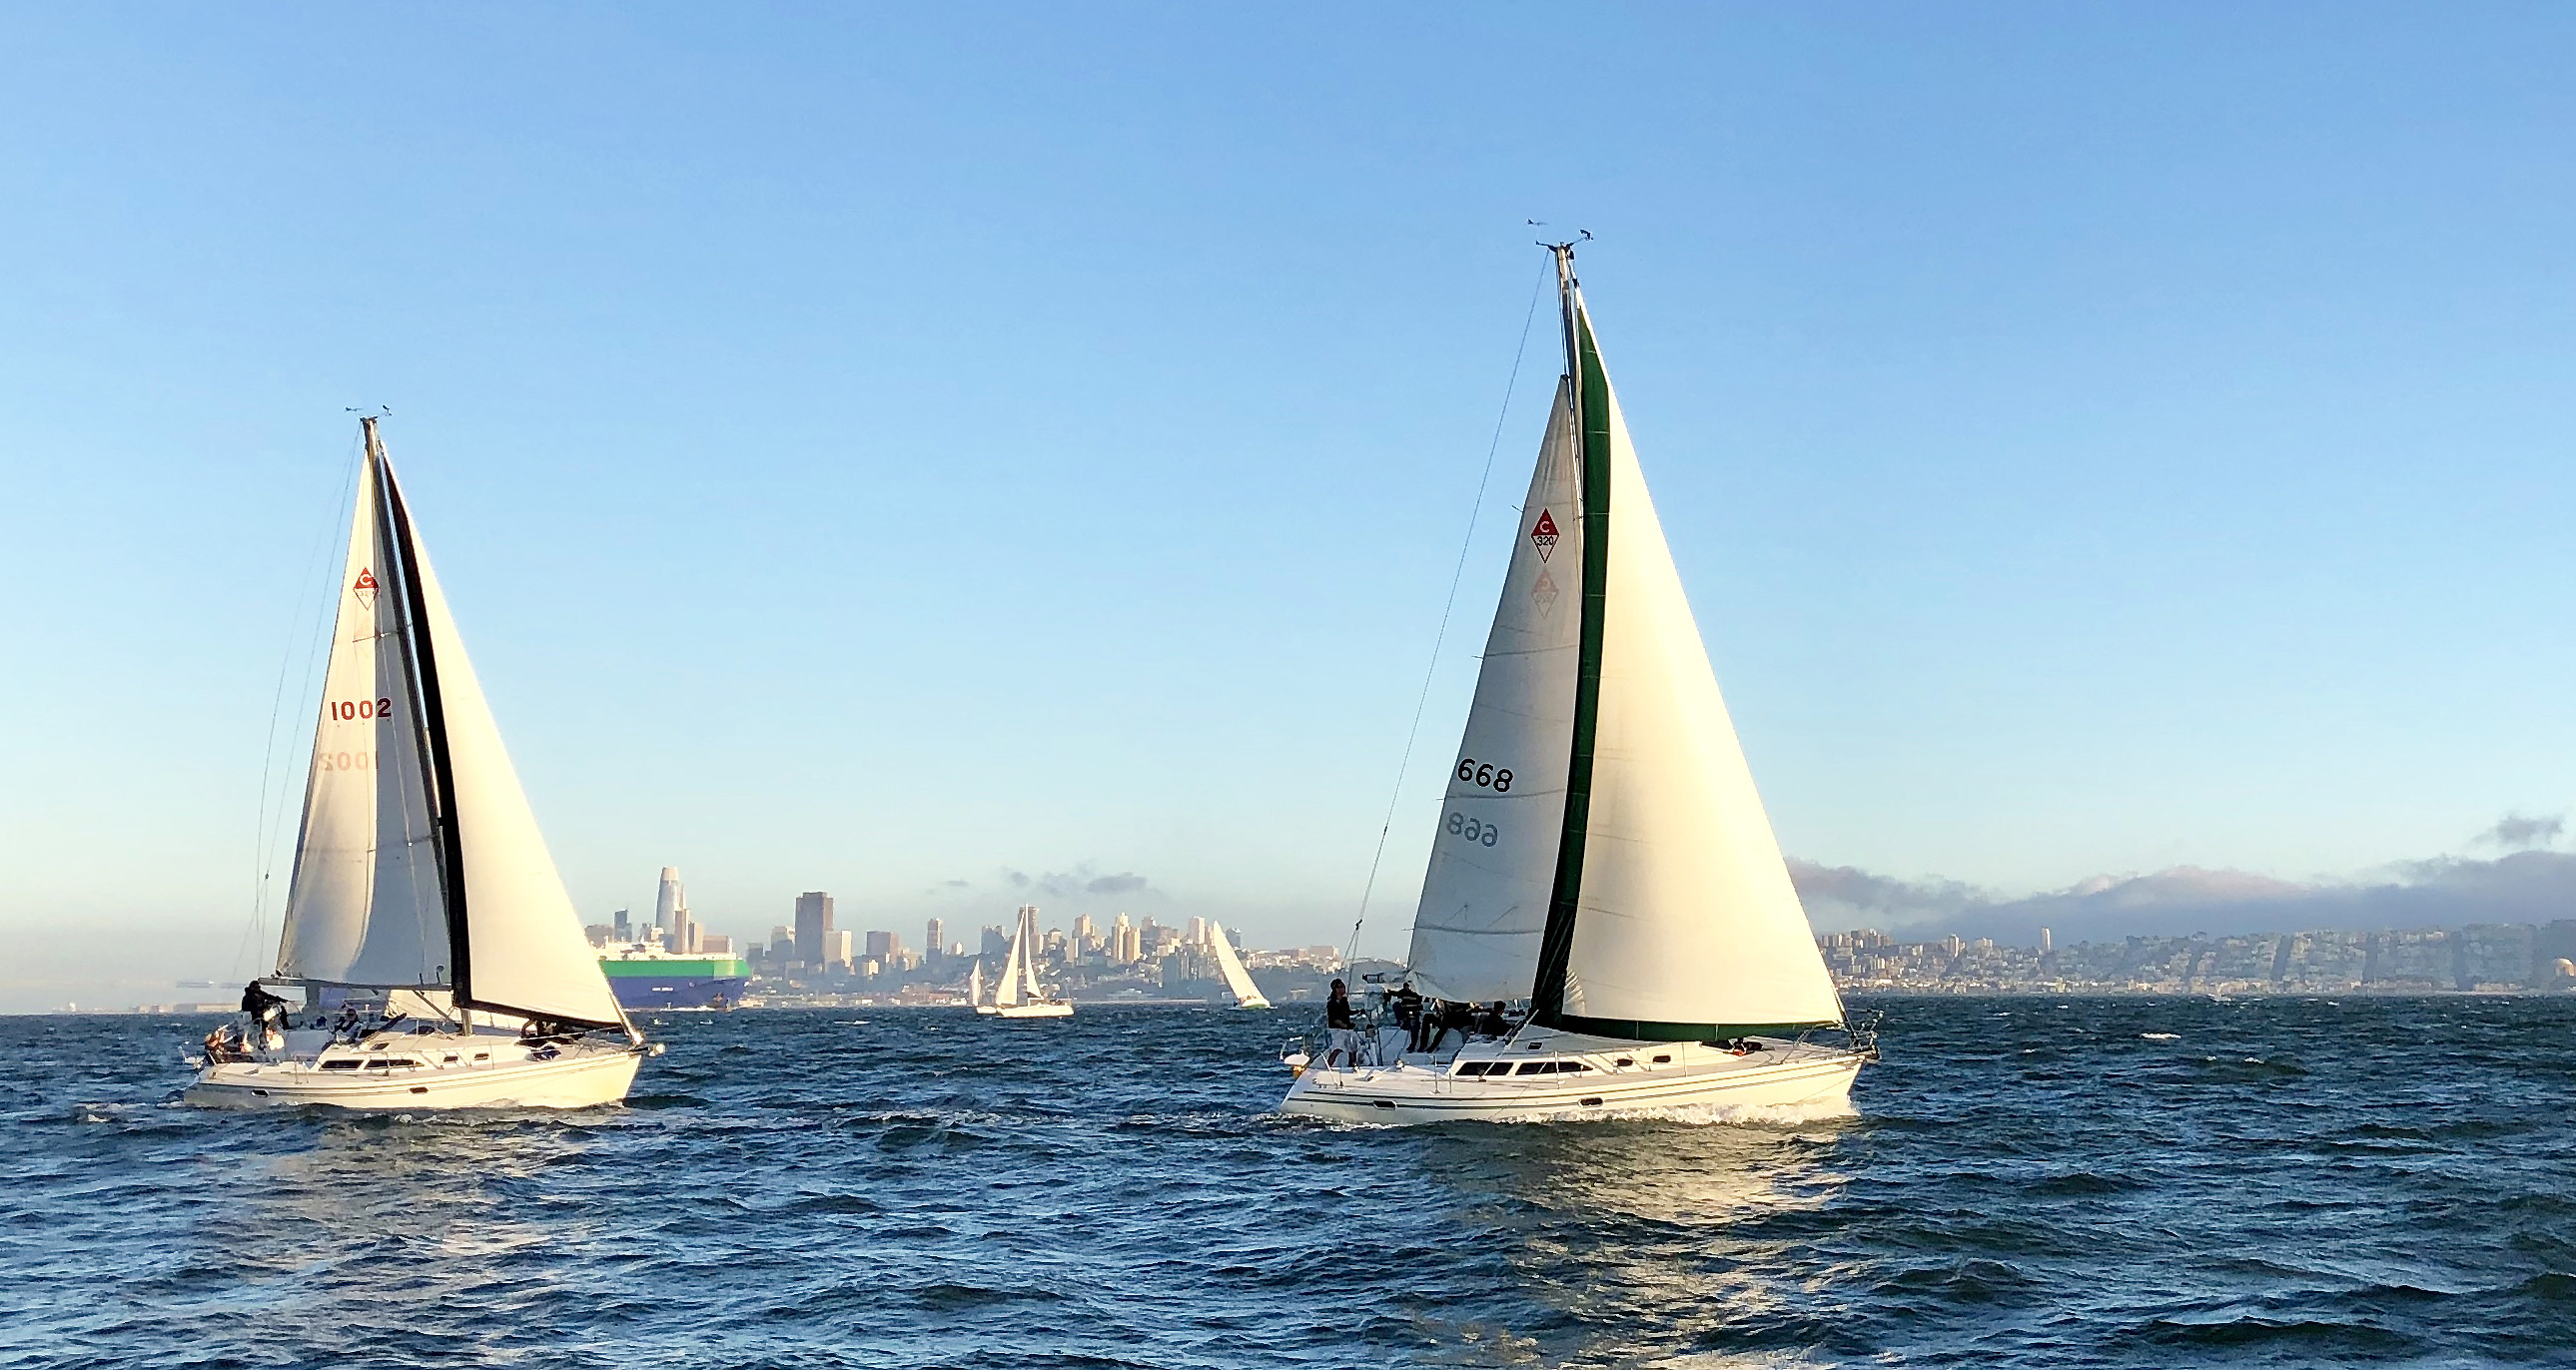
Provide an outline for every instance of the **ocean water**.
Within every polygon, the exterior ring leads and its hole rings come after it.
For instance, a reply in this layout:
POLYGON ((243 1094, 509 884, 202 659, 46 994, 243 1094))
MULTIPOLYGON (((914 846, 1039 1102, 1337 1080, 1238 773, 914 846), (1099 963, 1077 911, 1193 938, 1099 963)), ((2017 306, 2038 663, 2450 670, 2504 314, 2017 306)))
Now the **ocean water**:
POLYGON ((1352 1129, 1276 1117, 1278 1046, 1309 1014, 1086 1008, 1068 1022, 999 1023, 952 1011, 832 1010, 667 1016, 631 1104, 577 1115, 216 1115, 176 1106, 180 1053, 205 1027, 184 1019, 0 1018, 7 1161, 0 1190, 0 1364, 11 1367, 1690 1366, 1974 1363, 1997 1366, 2576 1363, 2576 999, 2130 1000, 1886 999, 1885 1061, 1863 1074, 1853 1117, 1352 1129))

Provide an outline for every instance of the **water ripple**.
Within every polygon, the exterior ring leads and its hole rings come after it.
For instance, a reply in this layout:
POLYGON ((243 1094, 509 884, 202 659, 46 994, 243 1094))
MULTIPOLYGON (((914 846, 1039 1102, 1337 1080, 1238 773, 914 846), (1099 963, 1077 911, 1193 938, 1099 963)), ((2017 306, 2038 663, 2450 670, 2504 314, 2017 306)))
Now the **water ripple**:
POLYGON ((2576 1361, 2576 1000, 1887 1000, 1886 1061, 1863 1076, 1855 1114, 1597 1118, 1578 1125, 1347 1127, 1277 1116, 1279 1015, 1090 1008, 1068 1021, 1005 1025, 952 1012, 674 1014, 629 1106, 580 1114, 225 1115, 177 1107, 178 1054, 205 1030, 183 1020, 0 1019, 11 1183, 0 1187, 0 1367, 901 1366, 1757 1366, 1921 1362, 2034 1367, 2576 1361))

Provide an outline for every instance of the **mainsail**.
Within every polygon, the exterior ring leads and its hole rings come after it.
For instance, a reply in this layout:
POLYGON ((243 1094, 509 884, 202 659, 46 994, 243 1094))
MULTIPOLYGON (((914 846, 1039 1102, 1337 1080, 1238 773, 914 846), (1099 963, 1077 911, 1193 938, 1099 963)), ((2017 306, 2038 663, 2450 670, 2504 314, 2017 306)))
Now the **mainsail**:
POLYGON ((1239 1008, 1254 1009, 1271 1007, 1270 1001, 1263 996, 1235 951, 1224 929, 1211 920, 1208 930, 1212 949, 1222 977, 1239 1008))
POLYGON ((1630 1039, 1707 1038, 1839 1024, 1843 1015, 1747 767, 1664 538, 1572 274, 1570 248, 1558 249, 1568 368, 1552 412, 1436 840, 1409 959, 1426 992, 1453 999, 1529 998, 1540 1025, 1630 1039))
POLYGON ((362 468, 309 771, 305 808, 277 965, 279 976, 325 984, 446 986, 450 961, 415 699, 404 643, 409 626, 382 510, 382 489, 372 455, 362 468))
POLYGON ((627 1026, 528 808, 376 430, 367 419, 365 457, 294 879, 276 973, 282 978, 359 986, 448 990, 456 1006, 600 1027, 627 1026))

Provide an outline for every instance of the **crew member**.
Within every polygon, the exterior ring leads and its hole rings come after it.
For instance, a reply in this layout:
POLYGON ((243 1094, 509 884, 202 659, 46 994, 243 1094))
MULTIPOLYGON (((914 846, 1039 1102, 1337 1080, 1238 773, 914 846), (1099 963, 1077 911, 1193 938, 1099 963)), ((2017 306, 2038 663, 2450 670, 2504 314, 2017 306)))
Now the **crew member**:
POLYGON ((1324 1062, 1326 1066, 1356 1065, 1358 1036, 1354 1012, 1343 980, 1336 978, 1331 983, 1326 1010, 1328 1041, 1324 1062))

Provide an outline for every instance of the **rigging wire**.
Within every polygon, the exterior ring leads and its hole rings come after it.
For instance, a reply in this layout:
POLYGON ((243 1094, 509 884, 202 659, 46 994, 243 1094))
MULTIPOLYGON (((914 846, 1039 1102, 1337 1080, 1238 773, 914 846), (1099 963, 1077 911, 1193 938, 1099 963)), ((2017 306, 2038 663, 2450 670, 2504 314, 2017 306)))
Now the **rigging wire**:
POLYGON ((1517 385, 1535 312, 1550 272, 1542 271, 1534 287, 1479 481, 1430 656, 1397 771, 1397 776, 1343 960, 1346 967, 1352 963, 1401 794, 1439 661, 1490 478, 1517 385))
MULTIPOLYGON (((338 604, 311 592, 334 544, 332 534, 343 520, 335 518, 325 523, 321 535, 296 582, 299 602, 292 617, 272 700, 272 709, 263 750, 259 798, 255 812, 253 894, 251 917, 232 959, 228 975, 239 974, 265 937, 267 898, 274 870, 277 836, 274 829, 284 810, 284 786, 273 786, 277 738, 287 680, 294 666, 297 641, 305 643, 305 666, 298 699, 309 696, 318 648, 315 638, 319 625, 308 627, 304 618, 318 604, 338 604), (271 815, 272 793, 277 799, 277 814, 271 815)), ((347 511, 358 475, 356 463, 347 463, 348 475, 332 506, 335 513, 347 511)))

